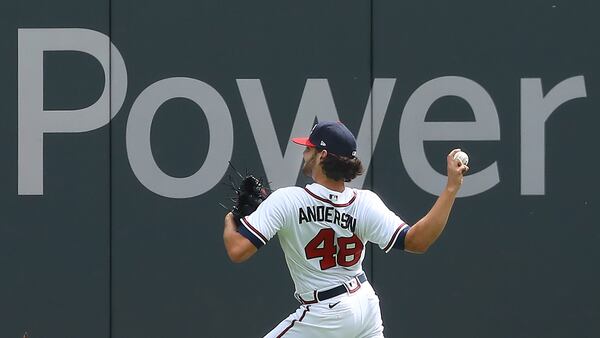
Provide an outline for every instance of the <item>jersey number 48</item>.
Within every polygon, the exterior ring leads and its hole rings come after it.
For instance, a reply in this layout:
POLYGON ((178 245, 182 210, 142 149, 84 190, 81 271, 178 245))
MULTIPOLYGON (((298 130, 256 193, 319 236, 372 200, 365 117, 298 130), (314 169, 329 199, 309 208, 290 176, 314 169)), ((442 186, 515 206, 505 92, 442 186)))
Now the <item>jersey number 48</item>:
POLYGON ((320 263, 320 269, 325 270, 337 266, 349 267, 359 262, 364 246, 360 240, 355 234, 351 237, 341 237, 337 238, 337 242, 338 250, 336 246, 336 242, 335 231, 330 228, 326 228, 319 231, 315 237, 305 246, 305 253, 307 259, 321 258, 320 263))

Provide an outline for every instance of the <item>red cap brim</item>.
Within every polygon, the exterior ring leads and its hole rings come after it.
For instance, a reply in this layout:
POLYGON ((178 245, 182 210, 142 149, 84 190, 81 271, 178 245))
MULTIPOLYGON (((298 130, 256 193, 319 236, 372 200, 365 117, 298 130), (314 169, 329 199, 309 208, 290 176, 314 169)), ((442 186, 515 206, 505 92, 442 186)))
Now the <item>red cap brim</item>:
POLYGON ((315 147, 315 145, 311 143, 308 137, 295 137, 297 138, 292 138, 292 142, 296 143, 297 144, 306 146, 311 147, 315 147))

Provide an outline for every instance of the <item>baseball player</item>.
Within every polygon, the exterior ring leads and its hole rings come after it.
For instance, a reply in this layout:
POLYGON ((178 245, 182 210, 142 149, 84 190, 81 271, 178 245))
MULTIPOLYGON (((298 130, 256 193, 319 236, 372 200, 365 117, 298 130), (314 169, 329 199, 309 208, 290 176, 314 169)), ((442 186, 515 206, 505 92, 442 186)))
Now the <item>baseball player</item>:
POLYGON ((459 149, 452 150, 447 158, 447 185, 429 212, 411 227, 386 207, 378 195, 368 190, 348 188, 344 184, 363 172, 362 164, 356 156, 356 140, 352 133, 340 122, 320 122, 313 127, 309 137, 291 139, 295 143, 305 146, 302 171, 316 182, 303 187, 287 187, 276 190, 251 214, 236 220, 232 213, 227 214, 224 223, 224 242, 228 255, 233 262, 244 262, 277 233, 295 288, 295 297, 301 304, 296 310, 264 337, 383 337, 383 328, 378 298, 366 277, 362 267, 367 242, 373 242, 386 252, 396 249, 423 254, 438 237, 445 227, 454 201, 468 167, 453 157, 459 149))

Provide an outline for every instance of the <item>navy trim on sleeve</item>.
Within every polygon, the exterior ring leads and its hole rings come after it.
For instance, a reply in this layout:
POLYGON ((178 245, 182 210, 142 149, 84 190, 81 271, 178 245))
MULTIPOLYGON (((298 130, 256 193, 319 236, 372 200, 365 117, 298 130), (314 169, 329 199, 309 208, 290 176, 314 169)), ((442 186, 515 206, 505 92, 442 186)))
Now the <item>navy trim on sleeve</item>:
POLYGON ((406 235, 410 229, 410 226, 405 226, 400 232, 393 246, 394 249, 404 250, 405 246, 405 239, 406 235))
POLYGON ((258 237, 251 232, 243 225, 240 225, 237 230, 241 235, 245 237, 258 249, 259 249, 265 244, 258 237))
POLYGON ((388 243, 383 249, 384 252, 387 253, 392 249, 395 244, 398 237, 399 237, 400 231, 404 228, 408 227, 409 226, 405 223, 402 223, 402 224, 398 226, 392 236, 392 237, 388 243))

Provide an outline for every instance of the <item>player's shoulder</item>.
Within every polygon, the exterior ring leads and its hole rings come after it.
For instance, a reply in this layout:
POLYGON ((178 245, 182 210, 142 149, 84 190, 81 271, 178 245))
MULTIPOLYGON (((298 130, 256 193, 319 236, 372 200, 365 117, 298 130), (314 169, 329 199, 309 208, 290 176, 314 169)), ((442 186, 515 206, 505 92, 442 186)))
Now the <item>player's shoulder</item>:
POLYGON ((358 198, 373 199, 380 199, 378 195, 374 192, 370 190, 366 189, 357 189, 355 188, 354 190, 358 198))
POLYGON ((361 202, 361 204, 367 204, 382 203, 382 200, 378 194, 370 190, 366 189, 354 189, 355 192, 357 197, 357 200, 361 202))
POLYGON ((271 192, 271 193, 268 199, 275 200, 281 203, 289 203, 300 198, 305 194, 304 189, 299 187, 294 186, 285 187, 279 188, 271 192))
POLYGON ((305 192, 303 188, 295 186, 288 186, 290 187, 285 187, 279 188, 273 191, 271 195, 277 195, 284 196, 297 195, 304 194, 305 192))

